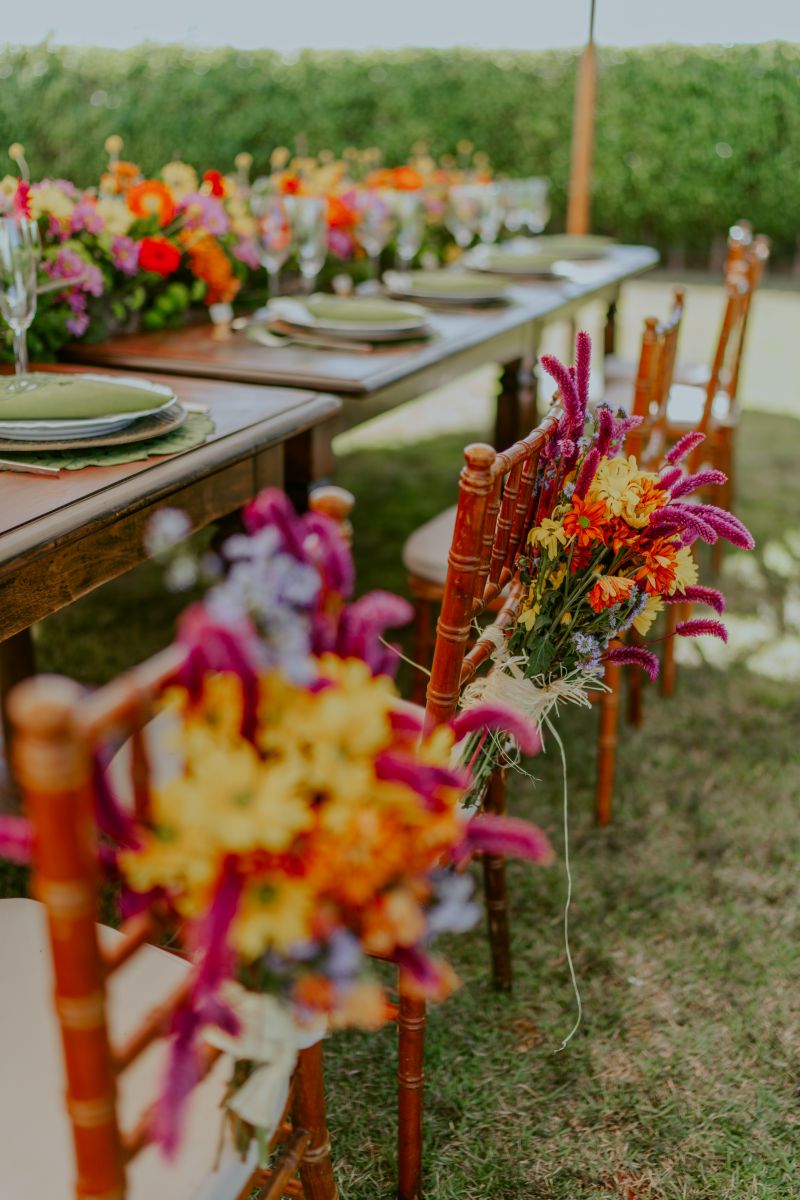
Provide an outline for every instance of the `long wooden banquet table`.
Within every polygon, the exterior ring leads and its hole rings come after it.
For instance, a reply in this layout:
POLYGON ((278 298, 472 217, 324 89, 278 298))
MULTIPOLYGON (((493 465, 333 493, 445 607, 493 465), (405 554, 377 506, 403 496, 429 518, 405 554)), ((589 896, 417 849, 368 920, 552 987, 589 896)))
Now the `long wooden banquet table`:
POLYGON ((0 681, 3 692, 34 668, 29 629, 34 622, 49 616, 100 585, 128 571, 146 558, 142 536, 151 514, 162 505, 175 505, 187 512, 193 531, 237 511, 267 484, 303 490, 308 482, 313 440, 338 415, 342 404, 338 398, 301 389, 275 388, 154 374, 152 380, 170 385, 180 400, 209 414, 215 425, 204 444, 188 450, 125 464, 67 470, 52 478, 0 470, 0 681))
MULTIPOLYGON (((535 423, 536 395, 533 367, 544 326, 554 321, 574 318, 589 302, 602 301, 608 305, 605 352, 613 350, 617 301, 623 283, 655 267, 659 254, 649 247, 616 245, 601 260, 575 265, 571 278, 514 284, 511 290, 512 302, 506 307, 430 313, 436 337, 426 344, 353 353, 297 346, 265 347, 239 332, 217 341, 208 323, 170 332, 132 334, 93 344, 77 343, 68 348, 68 357, 81 363, 149 372, 158 371, 262 385, 308 388, 340 395, 345 402, 337 419, 326 427, 332 436, 490 363, 502 366, 495 435, 497 445, 508 445, 535 423)), ((317 478, 330 470, 331 460, 320 441, 314 473, 317 478)))

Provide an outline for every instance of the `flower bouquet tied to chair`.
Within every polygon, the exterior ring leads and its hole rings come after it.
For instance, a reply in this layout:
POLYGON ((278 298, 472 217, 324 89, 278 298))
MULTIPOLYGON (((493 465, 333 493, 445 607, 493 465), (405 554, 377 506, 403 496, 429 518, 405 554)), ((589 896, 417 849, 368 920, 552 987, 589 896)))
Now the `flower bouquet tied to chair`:
MULTIPOLYGON (((588 409, 591 342, 587 333, 578 333, 574 367, 544 355, 541 363, 557 384, 563 409, 556 434, 543 445, 531 500, 527 532, 502 620, 482 634, 494 640, 493 669, 467 687, 464 704, 499 700, 542 728, 560 703, 589 704, 591 693, 605 690, 605 664, 615 663, 641 668, 654 681, 660 663, 647 637, 659 613, 672 604, 708 606, 716 615, 678 621, 673 632, 682 638, 709 635, 728 640, 725 626, 716 618, 725 608, 721 592, 698 584, 698 568, 693 548, 697 540, 712 544, 722 537, 744 550, 754 547, 750 533, 733 514, 710 503, 695 502, 693 494, 725 483, 725 474, 714 469, 689 473, 683 465, 689 456, 696 457, 704 435, 690 432, 646 470, 625 449, 626 436, 643 421, 600 404, 593 414, 588 409), (631 631, 638 637, 629 645, 625 640, 631 631)), ((507 741, 495 735, 473 737, 465 752, 476 782, 485 782, 494 767, 508 761, 507 741)))

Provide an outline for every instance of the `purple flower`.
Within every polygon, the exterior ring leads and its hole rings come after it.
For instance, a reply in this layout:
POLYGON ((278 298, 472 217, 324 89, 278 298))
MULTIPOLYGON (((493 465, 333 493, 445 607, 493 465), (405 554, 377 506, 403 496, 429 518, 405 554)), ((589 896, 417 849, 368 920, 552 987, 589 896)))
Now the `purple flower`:
POLYGON ((394 648, 383 645, 382 636, 387 628, 406 624, 413 618, 413 608, 405 599, 388 592, 376 590, 365 595, 358 600, 344 608, 341 614, 335 648, 337 653, 343 657, 358 657, 365 661, 374 675, 394 675, 399 661, 394 648))
POLYGON ((117 843, 127 848, 136 848, 140 844, 135 824, 131 816, 123 807, 114 793, 107 772, 107 765, 99 752, 94 753, 92 764, 93 789, 95 800, 95 816, 99 830, 117 843))
POLYGON ((675 632, 678 636, 687 637, 692 637, 708 635, 716 637, 727 643, 728 639, 728 633, 726 627, 720 622, 713 619, 697 618, 677 624, 675 632))
POLYGON ((440 992, 444 981, 442 971, 438 963, 419 946, 412 947, 396 947, 392 955, 393 960, 401 970, 407 972, 417 986, 426 994, 435 995, 440 992))
POLYGON ((714 544, 718 539, 718 534, 715 528, 695 511, 698 506, 677 504, 666 506, 654 513, 648 528, 654 532, 680 532, 691 539, 683 544, 689 544, 699 538, 709 544, 714 544))
POLYGON ((79 338, 84 334, 90 323, 90 319, 87 313, 81 313, 71 317, 66 321, 65 326, 68 332, 74 337, 79 338))
POLYGON ((254 628, 246 617, 240 615, 224 622, 217 619, 208 604, 197 603, 185 610, 179 620, 176 642, 187 649, 187 655, 178 675, 178 679, 193 697, 200 697, 206 675, 211 672, 229 672, 238 676, 242 684, 243 707, 241 729, 242 736, 253 742, 256 733, 258 698, 258 672, 263 660, 263 654, 254 628))
POLYGON ((353 237, 349 232, 337 229, 329 229, 327 235, 327 247, 338 259, 345 260, 353 256, 355 245, 353 237))
POLYGON ((110 257, 115 268, 127 276, 134 276, 139 270, 139 243, 129 237, 121 235, 116 235, 111 238, 110 249, 110 257))
POLYGON ((375 761, 375 775, 379 780, 402 784, 418 794, 431 812, 444 811, 446 804, 439 794, 442 789, 449 788, 465 791, 469 785, 469 778, 466 772, 423 763, 416 758, 403 756, 396 753, 382 752, 375 761))
POLYGON ((253 238, 241 238, 233 248, 233 256, 238 260, 242 262, 252 270, 258 270, 261 265, 261 260, 258 248, 253 238))
POLYGON ((458 741, 475 730, 500 731, 513 737, 522 753, 529 755, 539 754, 541 747, 541 739, 538 729, 534 723, 520 715, 516 710, 498 703, 485 703, 466 709, 458 714, 450 724, 458 741))
POLYGON ((687 476, 671 487, 671 493, 674 500, 706 487, 724 484, 727 480, 727 476, 720 470, 709 469, 698 473, 687 476))
POLYGON ((464 841, 456 853, 456 861, 462 860, 477 851, 495 855, 511 856, 545 864, 553 860, 554 854, 547 835, 531 823, 517 818, 487 813, 480 813, 470 819, 466 827, 464 841))
POLYGON ((659 661, 655 654, 643 647, 637 646, 621 646, 612 649, 605 654, 606 661, 623 665, 633 665, 641 667, 648 675, 652 683, 659 675, 659 661))
POLYGON ((677 592, 670 596, 662 597, 667 604, 675 604, 687 602, 700 603, 713 608, 717 613, 722 614, 725 608, 725 599, 722 593, 716 589, 703 586, 693 586, 687 586, 683 594, 677 592))
POLYGON ((214 196, 199 192, 194 192, 185 195, 178 206, 178 211, 184 218, 184 225, 186 229, 201 229, 215 236, 219 236, 228 232, 229 226, 228 216, 222 201, 214 196))
POLYGON ((434 880, 436 902, 428 913, 428 935, 434 935, 446 932, 462 933, 472 928, 480 918, 481 912, 480 906, 473 901, 474 884, 469 875, 452 871, 443 873, 434 880))
POLYGON ((700 432, 689 432, 679 439, 679 440, 665 456, 665 461, 671 465, 676 465, 681 462, 698 446, 705 440, 705 434, 700 432))
POLYGON ((666 491, 670 489, 675 483, 683 477, 683 472, 681 467, 677 466, 663 472, 658 483, 659 488, 666 491))
POLYGON ((598 406, 597 415, 597 439, 595 444, 600 458, 606 457, 609 451, 614 431, 614 417, 610 407, 606 403, 598 406))
POLYGON ((73 234, 83 231, 96 235, 102 232, 104 227, 104 222, 95 205, 82 198, 73 208, 70 219, 70 229, 73 234))
POLYGON ((556 383, 561 394, 564 410, 563 427, 562 434, 579 433, 582 429, 584 416, 575 382, 568 368, 563 365, 555 356, 543 355, 540 359, 541 365, 556 383))
POLYGON ((584 417, 587 410, 589 398, 590 369, 592 344, 590 335, 584 331, 579 331, 576 336, 575 363, 575 380, 577 393, 584 417))
POLYGON ((689 507, 695 512, 698 517, 714 528, 718 535, 724 538, 738 548, 752 550, 755 545, 755 541, 751 534, 740 520, 731 513, 716 506, 705 504, 696 504, 689 507))
POLYGON ((30 863, 32 857, 34 838, 33 827, 28 818, 14 815, 1 815, 0 820, 0 857, 16 863, 26 865, 30 863))
POLYGON ((601 456, 597 447, 593 447, 586 456, 584 460, 578 475, 575 487, 574 495, 581 499, 585 498, 596 474, 600 462, 601 456))

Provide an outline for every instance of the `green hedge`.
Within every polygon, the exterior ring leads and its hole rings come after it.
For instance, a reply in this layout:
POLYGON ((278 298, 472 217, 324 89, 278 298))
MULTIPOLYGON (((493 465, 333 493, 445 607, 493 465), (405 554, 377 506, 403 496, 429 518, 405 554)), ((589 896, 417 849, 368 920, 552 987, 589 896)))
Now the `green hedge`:
MULTIPOLYGON (((554 230, 563 223, 575 71, 574 53, 482 53, 463 50, 357 54, 305 52, 289 61, 272 52, 141 47, 127 52, 41 47, 0 51, 0 146, 18 140, 25 144, 34 175, 68 176, 85 185, 95 180, 104 162, 103 141, 111 131, 123 134, 127 153, 151 172, 176 153, 198 166, 229 167, 237 150, 249 149, 263 170, 272 148, 303 135, 310 150, 379 144, 389 162, 403 160, 414 141, 425 140, 435 154, 452 152, 461 137, 488 151, 499 172, 548 174, 554 183, 554 230)), ((800 222, 800 45, 771 44, 755 47, 697 49, 671 46, 601 53, 593 221, 595 230, 701 256, 732 221, 745 214, 774 239, 777 256, 794 255, 800 222)))

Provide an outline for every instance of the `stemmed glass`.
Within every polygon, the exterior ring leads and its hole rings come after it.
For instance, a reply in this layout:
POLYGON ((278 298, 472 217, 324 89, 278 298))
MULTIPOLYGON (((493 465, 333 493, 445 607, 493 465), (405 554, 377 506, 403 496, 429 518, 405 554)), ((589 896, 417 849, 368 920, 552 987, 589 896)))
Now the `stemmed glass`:
MULTIPOLYGON (((35 316, 37 304, 37 269, 40 253, 39 231, 36 221, 15 217, 5 217, 0 220, 0 312, 13 331, 15 358, 15 374, 23 377, 28 371, 28 359, 26 333, 35 316)), ((21 388, 26 386, 21 378, 16 386, 21 388)))
POLYGON ((302 277, 304 282, 304 289, 307 294, 313 290, 314 282, 325 261, 327 250, 327 224, 326 205, 323 198, 293 195, 285 197, 284 202, 291 221, 294 244, 302 277))
POLYGON ((507 181, 504 191, 506 206, 505 226, 512 232, 518 232, 526 230, 533 235, 540 234, 546 226, 550 216, 549 191, 549 180, 542 177, 532 177, 527 179, 507 181))
POLYGON ((356 206, 359 214, 358 237, 370 261, 371 273, 377 282, 380 277, 380 255, 390 238, 394 224, 391 208, 385 199, 377 191, 366 189, 358 190, 356 198, 356 206))
POLYGON ((487 183, 480 186, 482 204, 478 231, 481 243, 490 245, 496 242, 503 223, 504 211, 502 194, 499 186, 495 183, 487 183))
POLYGON ((394 191, 392 198, 392 206, 398 225, 396 240, 398 264, 401 269, 408 269, 419 251, 423 239, 425 224, 422 190, 394 191))
POLYGON ((451 187, 449 191, 445 216, 445 224, 454 237, 457 244, 462 250, 470 246, 480 227, 483 209, 483 189, 481 185, 465 184, 451 187))
POLYGON ((254 191, 251 200, 251 209, 257 223, 260 247, 260 259, 267 272, 268 278, 268 299, 278 294, 280 271, 289 255, 292 245, 292 223, 284 200, 280 195, 263 191, 254 191))

